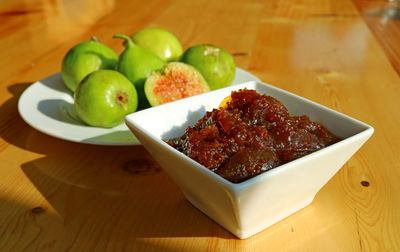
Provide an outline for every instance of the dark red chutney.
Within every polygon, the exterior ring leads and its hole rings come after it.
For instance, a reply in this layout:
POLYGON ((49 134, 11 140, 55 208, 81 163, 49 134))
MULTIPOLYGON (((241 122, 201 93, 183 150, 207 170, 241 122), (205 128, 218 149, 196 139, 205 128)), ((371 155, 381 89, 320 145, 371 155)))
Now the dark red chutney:
POLYGON ((230 181, 236 183, 241 182, 273 168, 323 148, 340 140, 319 123, 311 121, 306 115, 298 116, 290 116, 288 111, 282 103, 273 97, 259 94, 254 90, 243 89, 232 93, 230 102, 224 107, 210 111, 192 127, 187 128, 185 134, 181 137, 167 141, 167 143, 204 166, 230 181))

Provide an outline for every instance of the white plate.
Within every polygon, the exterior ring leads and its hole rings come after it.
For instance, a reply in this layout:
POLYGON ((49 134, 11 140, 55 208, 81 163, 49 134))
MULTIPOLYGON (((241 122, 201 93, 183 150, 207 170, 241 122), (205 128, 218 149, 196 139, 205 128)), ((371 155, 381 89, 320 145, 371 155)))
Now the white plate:
MULTIPOLYGON (((138 145, 140 143, 127 127, 124 123, 120 125, 110 129, 87 126, 79 120, 75 112, 73 104, 73 94, 65 87, 59 72, 35 83, 25 90, 21 96, 18 103, 18 109, 21 116, 29 125, 41 132, 57 138, 75 142, 100 145, 138 145)), ((259 81, 257 77, 242 69, 237 68, 235 78, 232 85, 254 80, 259 81)))

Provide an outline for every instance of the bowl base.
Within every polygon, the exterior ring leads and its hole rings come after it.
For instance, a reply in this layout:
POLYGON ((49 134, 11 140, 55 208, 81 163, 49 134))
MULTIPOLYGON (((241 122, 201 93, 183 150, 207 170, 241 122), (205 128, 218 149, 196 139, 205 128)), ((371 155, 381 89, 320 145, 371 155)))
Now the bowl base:
POLYGON ((239 223, 227 223, 223 220, 219 220, 214 214, 207 211, 208 207, 203 207, 201 203, 193 197, 186 193, 183 193, 185 197, 194 207, 198 209, 206 215, 215 222, 220 225, 227 230, 237 237, 241 239, 245 239, 258 233, 264 230, 282 220, 299 211, 309 205, 313 200, 315 196, 310 197, 303 200, 294 205, 289 209, 276 214, 262 222, 254 226, 245 228, 241 227, 239 223))

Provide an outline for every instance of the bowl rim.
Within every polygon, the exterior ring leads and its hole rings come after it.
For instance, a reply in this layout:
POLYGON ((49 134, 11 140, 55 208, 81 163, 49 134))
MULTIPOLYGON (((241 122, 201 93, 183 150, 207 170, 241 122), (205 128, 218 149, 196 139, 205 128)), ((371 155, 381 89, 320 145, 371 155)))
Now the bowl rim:
POLYGON ((125 123, 132 126, 147 135, 159 144, 165 149, 173 153, 191 164, 191 166, 203 173, 215 182, 221 185, 235 195, 238 195, 240 192, 254 184, 259 183, 271 176, 280 173, 306 162, 311 159, 316 155, 330 151, 348 143, 371 134, 375 131, 373 127, 363 122, 342 113, 298 95, 272 85, 259 81, 249 81, 236 85, 216 90, 164 104, 130 114, 125 117, 125 123), (217 174, 174 148, 168 144, 162 139, 141 126, 141 125, 132 119, 136 115, 152 110, 156 110, 166 106, 172 106, 172 104, 186 102, 191 99, 197 99, 194 97, 206 96, 210 96, 218 92, 222 92, 237 90, 244 88, 252 89, 256 90, 258 85, 265 85, 283 94, 310 104, 317 107, 321 110, 324 110, 342 117, 363 128, 362 130, 333 144, 301 157, 276 167, 272 169, 240 182, 236 183, 230 181, 217 174))
POLYGON ((264 180, 268 177, 272 176, 290 169, 294 166, 300 165, 306 162, 322 152, 327 152, 353 141, 357 139, 373 133, 374 129, 370 127, 358 133, 347 138, 343 139, 338 142, 301 157, 281 165, 277 166, 272 169, 245 180, 241 182, 235 183, 230 181, 226 179, 197 162, 174 148, 168 144, 163 140, 155 136, 144 128, 139 125, 135 122, 129 122, 141 131, 145 133, 149 136, 155 141, 174 154, 188 162, 194 167, 204 174, 208 175, 213 181, 223 185, 227 189, 234 194, 239 194, 243 190, 247 188, 256 183, 260 183, 263 179, 264 180))

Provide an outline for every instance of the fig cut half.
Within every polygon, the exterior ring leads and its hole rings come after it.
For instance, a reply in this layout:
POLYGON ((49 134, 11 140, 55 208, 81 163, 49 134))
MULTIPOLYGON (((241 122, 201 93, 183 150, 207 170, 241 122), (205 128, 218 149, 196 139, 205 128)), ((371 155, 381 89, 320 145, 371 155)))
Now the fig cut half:
POLYGON ((159 71, 153 72, 147 79, 144 87, 146 96, 151 106, 155 106, 188 97, 210 91, 210 89, 207 83, 201 73, 191 66, 181 62, 171 62, 166 65, 159 71))

